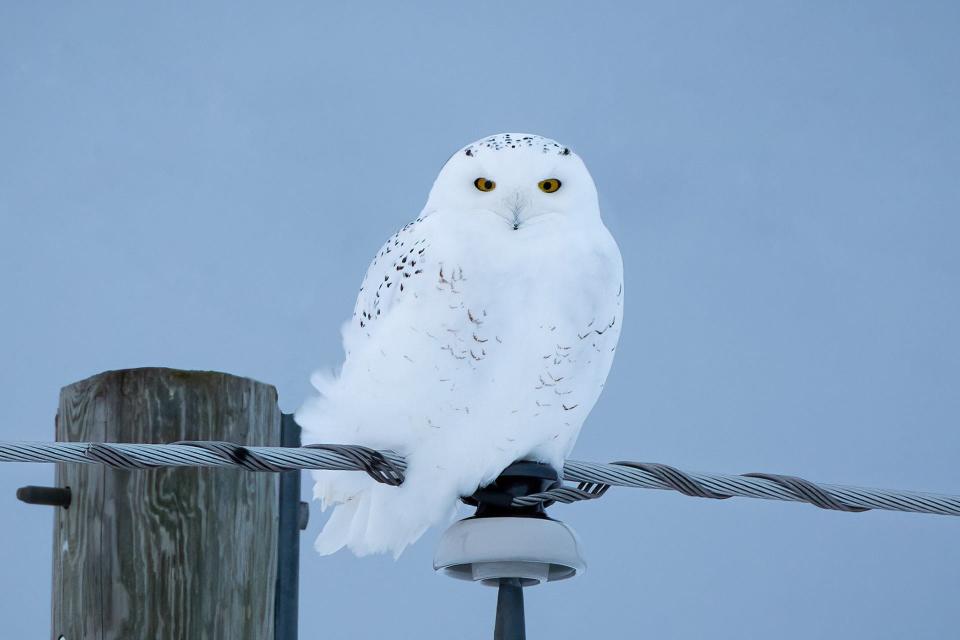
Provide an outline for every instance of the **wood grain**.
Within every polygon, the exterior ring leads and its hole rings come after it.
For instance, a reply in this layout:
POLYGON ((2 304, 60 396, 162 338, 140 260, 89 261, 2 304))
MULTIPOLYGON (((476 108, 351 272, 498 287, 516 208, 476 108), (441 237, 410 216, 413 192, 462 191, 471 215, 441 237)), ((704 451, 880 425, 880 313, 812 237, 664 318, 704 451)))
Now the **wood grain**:
MULTIPOLYGON (((193 639, 272 639, 277 550, 277 474, 248 472, 232 469, 186 468, 139 471, 114 470, 98 465, 58 464, 57 486, 70 486, 74 498, 69 510, 58 509, 55 520, 52 638, 70 640, 193 639)), ((219 373, 147 368, 106 372, 66 387, 61 392, 56 432, 58 440, 161 443, 182 440, 221 440, 250 445, 279 446, 280 418, 275 388, 252 380, 219 373)))

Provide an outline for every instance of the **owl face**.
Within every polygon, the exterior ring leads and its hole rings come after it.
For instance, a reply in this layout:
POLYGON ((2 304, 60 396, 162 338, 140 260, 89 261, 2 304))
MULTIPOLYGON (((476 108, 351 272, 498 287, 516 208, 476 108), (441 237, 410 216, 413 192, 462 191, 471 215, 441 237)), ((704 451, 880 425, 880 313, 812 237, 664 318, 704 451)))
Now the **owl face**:
POLYGON ((599 219, 599 210, 596 187, 582 160, 567 148, 552 140, 531 134, 507 133, 485 138, 466 146, 451 157, 441 170, 430 194, 425 211, 426 215, 488 216, 492 224, 503 225, 516 231, 542 224, 599 219))

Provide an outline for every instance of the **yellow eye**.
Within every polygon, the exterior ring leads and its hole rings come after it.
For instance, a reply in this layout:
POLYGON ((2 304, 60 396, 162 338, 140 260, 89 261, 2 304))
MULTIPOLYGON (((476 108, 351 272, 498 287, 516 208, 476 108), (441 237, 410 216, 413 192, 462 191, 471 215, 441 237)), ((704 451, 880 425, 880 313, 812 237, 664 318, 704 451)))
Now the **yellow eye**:
POLYGON ((479 190, 483 192, 488 192, 492 191, 497 187, 495 182, 483 177, 478 177, 474 182, 475 187, 479 190))
POLYGON ((554 178, 546 179, 539 182, 538 186, 540 190, 546 193, 553 193, 557 191, 561 186, 561 180, 554 178))

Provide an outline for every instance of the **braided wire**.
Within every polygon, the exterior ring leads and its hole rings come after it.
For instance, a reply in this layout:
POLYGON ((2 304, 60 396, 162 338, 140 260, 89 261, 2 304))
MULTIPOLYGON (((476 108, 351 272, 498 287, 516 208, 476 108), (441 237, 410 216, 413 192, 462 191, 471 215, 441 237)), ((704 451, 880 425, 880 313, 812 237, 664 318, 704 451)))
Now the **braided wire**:
POLYGON ((69 462, 105 465, 116 469, 141 470, 163 467, 235 467, 257 472, 277 472, 305 469, 336 470, 360 470, 368 472, 376 481, 398 485, 402 480, 406 465, 402 456, 390 451, 379 451, 356 445, 309 445, 301 448, 245 446, 220 441, 183 441, 171 444, 42 442, 0 442, 0 462, 69 462))
MULTIPOLYGON (((530 506, 552 502, 570 503, 599 498, 612 486, 672 490, 691 496, 713 499, 725 499, 733 496, 809 503, 823 509, 856 512, 873 509, 960 516, 960 496, 911 492, 815 483, 795 476, 760 473, 733 475, 682 471, 668 465, 636 462, 599 463, 569 460, 564 464, 563 477, 578 486, 562 486, 546 491, 512 499, 515 506, 530 506)), ((0 462, 67 463, 101 464, 120 469, 151 469, 161 467, 230 467, 259 472, 276 472, 303 469, 364 471, 379 482, 395 486, 401 484, 406 466, 404 458, 393 451, 380 451, 356 445, 310 445, 298 448, 243 446, 231 443, 190 441, 171 444, 45 442, 0 442, 0 462)))

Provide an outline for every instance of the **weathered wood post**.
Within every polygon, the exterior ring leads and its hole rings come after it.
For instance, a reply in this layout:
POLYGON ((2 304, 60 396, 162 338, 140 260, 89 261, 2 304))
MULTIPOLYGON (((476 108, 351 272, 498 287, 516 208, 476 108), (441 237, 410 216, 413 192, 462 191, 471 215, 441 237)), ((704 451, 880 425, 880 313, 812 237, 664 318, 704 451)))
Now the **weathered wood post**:
MULTIPOLYGON (((181 468, 140 471, 117 470, 99 465, 57 464, 57 486, 71 488, 71 506, 55 510, 52 631, 53 640, 273 639, 278 547, 278 473, 250 473, 239 469, 181 468)), ((169 443, 182 440, 221 440, 246 445, 281 446, 281 419, 276 390, 270 385, 221 373, 149 368, 106 372, 65 387, 61 392, 56 431, 58 441, 169 443)))

